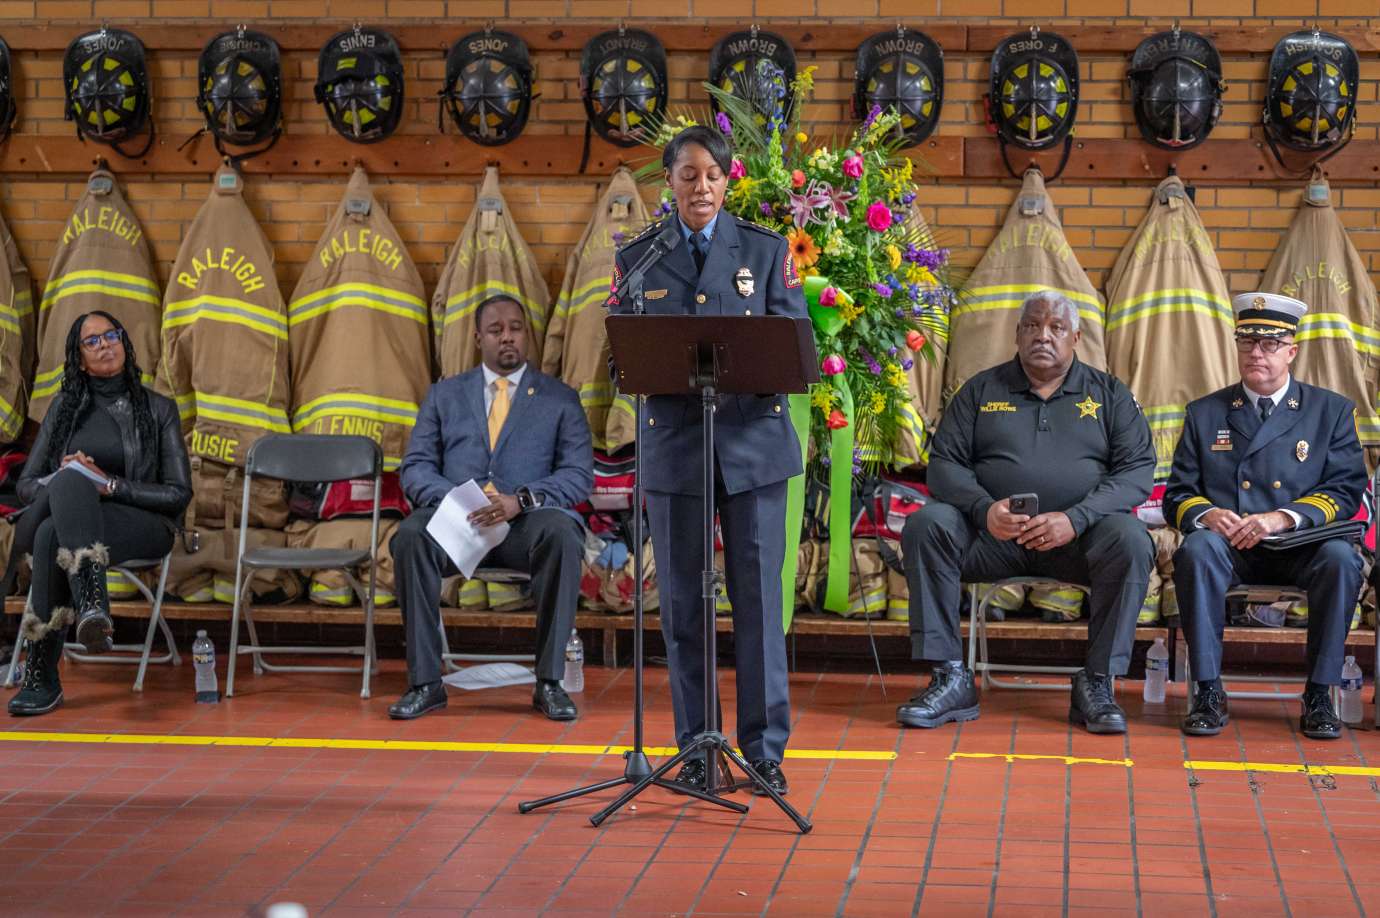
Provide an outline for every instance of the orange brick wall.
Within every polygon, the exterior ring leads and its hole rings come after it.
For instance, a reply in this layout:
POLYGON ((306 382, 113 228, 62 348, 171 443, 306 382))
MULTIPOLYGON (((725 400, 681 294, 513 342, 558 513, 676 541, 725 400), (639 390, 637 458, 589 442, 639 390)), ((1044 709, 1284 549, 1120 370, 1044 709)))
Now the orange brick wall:
MULTIPOLYGON (((1380 28, 1374 0, 761 0, 218 0, 143 0, 0 2, 0 37, 39 24, 101 23, 137 30, 142 24, 267 22, 338 25, 437 22, 438 50, 406 54, 408 104, 401 132, 424 134, 436 131, 436 93, 444 73, 441 43, 459 37, 463 24, 494 18, 498 25, 538 26, 575 21, 616 25, 618 19, 669 23, 704 22, 722 33, 747 25, 749 12, 764 29, 776 22, 876 21, 879 30, 893 27, 898 17, 916 28, 935 21, 1022 27, 1035 21, 1048 31, 1070 23, 1169 27, 1177 16, 1185 29, 1204 24, 1267 27, 1281 34, 1317 21, 1325 28, 1380 28)), ((1297 206, 1300 182, 1215 183, 1199 187, 1197 200, 1233 289, 1252 286, 1297 206)), ((279 279, 289 294, 343 188, 344 177, 250 176, 245 194, 275 246, 279 279)), ((375 175, 376 188, 428 284, 433 283, 472 205, 478 177, 394 180, 375 175)), ((1149 202, 1150 183, 1068 181, 1052 186, 1073 247, 1098 286, 1149 202)), ((595 178, 505 179, 503 191, 555 294, 570 250, 580 233, 597 194, 595 178)), ((957 264, 972 264, 996 232, 1017 182, 928 181, 919 200, 957 264)), ((83 176, 0 175, 3 211, 35 276, 45 278, 59 228, 83 186, 83 176)), ((208 193, 206 177, 145 175, 124 178, 122 185, 143 223, 165 277, 185 226, 208 193)), ((1136 137, 1125 84, 1126 54, 1084 54, 1081 61, 1083 92, 1077 130, 1082 137, 1136 137)), ((527 132, 582 137, 584 118, 577 90, 578 52, 536 55, 539 93, 527 132)), ((23 52, 14 55, 23 132, 71 136, 71 125, 61 120, 60 54, 23 52)), ((201 126, 192 106, 196 55, 155 51, 151 56, 158 133, 178 142, 201 126)), ((946 100, 939 135, 981 135, 988 55, 964 52, 946 57, 946 100)), ((1228 56, 1224 65, 1229 86, 1216 138, 1248 138, 1259 119, 1266 62, 1260 54, 1228 56)), ((845 134, 853 64, 847 54, 805 53, 799 64, 817 66, 817 97, 806 113, 820 137, 845 134)), ((1380 183, 1339 183, 1337 201, 1356 245, 1380 273, 1380 183)), ((310 96, 316 56, 293 51, 285 55, 287 130, 293 134, 328 132, 324 117, 310 96)), ((705 110, 706 55, 675 53, 670 58, 672 108, 705 110)), ((1378 138, 1380 59, 1363 54, 1358 138, 1378 138)), ((635 148, 631 161, 648 155, 635 148)))

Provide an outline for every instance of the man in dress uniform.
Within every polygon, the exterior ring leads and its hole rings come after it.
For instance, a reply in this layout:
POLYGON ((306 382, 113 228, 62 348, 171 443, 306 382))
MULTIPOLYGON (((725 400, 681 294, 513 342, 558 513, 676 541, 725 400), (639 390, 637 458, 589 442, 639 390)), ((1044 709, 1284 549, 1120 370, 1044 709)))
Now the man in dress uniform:
POLYGON ((1264 292, 1234 296, 1237 360, 1242 381, 1188 404, 1186 425, 1175 455, 1164 501, 1165 518, 1187 534, 1174 559, 1174 578, 1196 691, 1194 705, 1181 726, 1188 735, 1216 735, 1230 720, 1220 677, 1226 590, 1241 582, 1303 587, 1308 596, 1307 683, 1302 701, 1301 732, 1314 739, 1338 738, 1342 729, 1328 690, 1339 682, 1345 639, 1362 580, 1362 561, 1347 540, 1320 541, 1288 550, 1269 550, 1260 543, 1274 533, 1311 528, 1350 518, 1356 512, 1367 481, 1352 402, 1342 395, 1293 380, 1289 368, 1299 349, 1293 339, 1307 306, 1298 300, 1264 292))
MULTIPOLYGON (((800 448, 782 395, 720 395, 715 422, 715 489, 724 548, 727 594, 733 610, 733 639, 737 679, 737 742, 756 772, 779 793, 786 794, 788 784, 780 766, 790 729, 787 662, 782 622, 783 600, 781 577, 785 548, 786 480, 802 471, 800 448)), ((782 236, 721 211, 733 157, 723 135, 704 126, 683 130, 664 149, 663 162, 676 211, 616 253, 614 286, 665 229, 676 227, 674 248, 647 272, 642 288, 647 314, 807 317, 801 284, 782 236)), ((698 397, 656 396, 647 399, 638 469, 643 478, 659 586, 662 630, 667 648, 677 740, 682 747, 718 721, 707 723, 704 709, 702 569, 702 410, 698 397)), ((685 762, 675 780, 696 789, 705 785, 706 763, 698 757, 685 762)), ((613 312, 631 312, 633 303, 609 298, 613 312)))
POLYGON ((1128 388, 1115 377, 1082 364, 1073 354, 1080 337, 1077 307, 1058 292, 1032 293, 1022 305, 1016 328, 1017 357, 970 378, 947 406, 931 450, 927 481, 934 500, 908 518, 901 537, 909 591, 913 658, 934 664, 928 688, 897 709, 897 720, 906 726, 927 727, 975 719, 980 711, 973 675, 963 663, 959 626, 962 580, 971 584, 1027 574, 1090 586, 1089 644, 1083 669, 1073 676, 1069 720, 1094 733, 1123 733, 1126 717, 1113 698, 1112 677, 1126 673, 1136 624, 1154 562, 1154 548, 1146 528, 1131 511, 1151 493, 1155 457, 1148 424, 1128 388), (1038 513, 1012 512, 1011 497, 1032 494, 1038 499, 1038 513))

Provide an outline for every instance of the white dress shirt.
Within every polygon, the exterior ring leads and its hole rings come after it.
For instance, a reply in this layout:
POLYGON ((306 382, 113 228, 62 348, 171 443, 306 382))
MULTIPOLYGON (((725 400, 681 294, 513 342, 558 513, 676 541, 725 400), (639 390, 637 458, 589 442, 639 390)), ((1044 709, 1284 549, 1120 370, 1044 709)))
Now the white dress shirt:
POLYGON ((526 364, 524 363, 505 376, 493 371, 485 365, 481 365, 485 382, 484 395, 485 414, 486 418, 490 412, 497 389, 495 381, 500 378, 505 378, 508 382, 508 394, 510 406, 515 399, 515 395, 526 368, 526 364))

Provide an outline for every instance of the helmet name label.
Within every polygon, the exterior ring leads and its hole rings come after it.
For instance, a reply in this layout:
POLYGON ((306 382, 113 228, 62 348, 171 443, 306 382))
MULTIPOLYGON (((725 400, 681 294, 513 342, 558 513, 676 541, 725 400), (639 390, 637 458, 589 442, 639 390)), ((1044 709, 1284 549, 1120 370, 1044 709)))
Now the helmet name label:
POLYGON ((775 57, 779 46, 777 41, 758 36, 745 38, 735 41, 729 42, 725 47, 726 56, 731 58, 745 55, 754 52, 767 57, 775 57))
POLYGON ((1309 53, 1317 53, 1339 62, 1346 55, 1346 48, 1342 45, 1329 42, 1315 42, 1311 40, 1299 41, 1285 40, 1283 44, 1283 53, 1287 56, 1291 56, 1309 53))
POLYGON ((373 33, 363 32, 353 32, 340 38, 336 47, 342 52, 349 52, 364 48, 373 49, 376 45, 377 36, 373 33))
POLYGON ((906 53, 921 56, 927 49, 927 42, 922 38, 894 37, 889 39, 880 41, 873 47, 873 53, 879 56, 884 56, 889 54, 906 53))
POLYGON ((388 237, 380 235, 366 227, 357 229, 347 229, 323 244, 318 254, 322 267, 329 267, 333 262, 352 254, 363 254, 371 256, 391 271, 395 271, 401 265, 402 257, 400 246, 388 237))
POLYGON ((233 248, 228 246, 222 248, 218 254, 208 247, 204 253, 204 259, 200 256, 193 256, 191 272, 180 272, 176 279, 178 283, 191 290, 195 290, 204 273, 213 270, 223 270, 231 273, 240 284, 244 294, 251 294, 267 286, 256 266, 233 248))
POLYGON ((502 53, 507 50, 510 44, 508 40, 492 36, 485 36, 466 43, 466 48, 469 53, 477 55, 502 53))
POLYGON ((81 211, 74 213, 70 219, 61 239, 62 245, 70 244, 75 238, 93 229, 108 232, 134 246, 142 239, 142 231, 136 222, 128 218, 115 208, 108 206, 103 206, 97 209, 93 218, 92 209, 89 205, 81 211))

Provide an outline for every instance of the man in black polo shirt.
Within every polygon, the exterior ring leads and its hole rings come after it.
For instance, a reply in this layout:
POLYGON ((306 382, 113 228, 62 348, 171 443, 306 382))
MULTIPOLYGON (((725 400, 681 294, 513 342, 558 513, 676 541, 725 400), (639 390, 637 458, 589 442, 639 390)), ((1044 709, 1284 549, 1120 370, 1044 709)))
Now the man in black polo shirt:
POLYGON ((1083 670, 1073 675, 1070 720, 1094 733, 1124 733, 1126 716, 1113 698, 1112 677, 1127 672, 1136 622, 1154 561, 1154 548, 1145 527, 1130 511, 1150 494, 1156 459, 1147 422, 1127 387, 1113 376, 1080 363, 1073 355, 1080 336, 1077 308, 1057 292, 1040 291, 1022 304, 1016 331, 1017 357, 970 378, 947 406, 931 449, 927 483, 935 500, 908 518, 902 537, 909 588, 913 659, 933 662, 930 686, 898 709, 897 719, 906 726, 927 727, 977 718, 980 707, 972 673, 963 665, 959 625, 961 582, 988 582, 1012 576, 1036 575, 1090 586, 1089 645, 1083 670), (1038 511, 1034 516, 1010 512, 1009 497, 1031 493, 1038 497, 1038 511))

